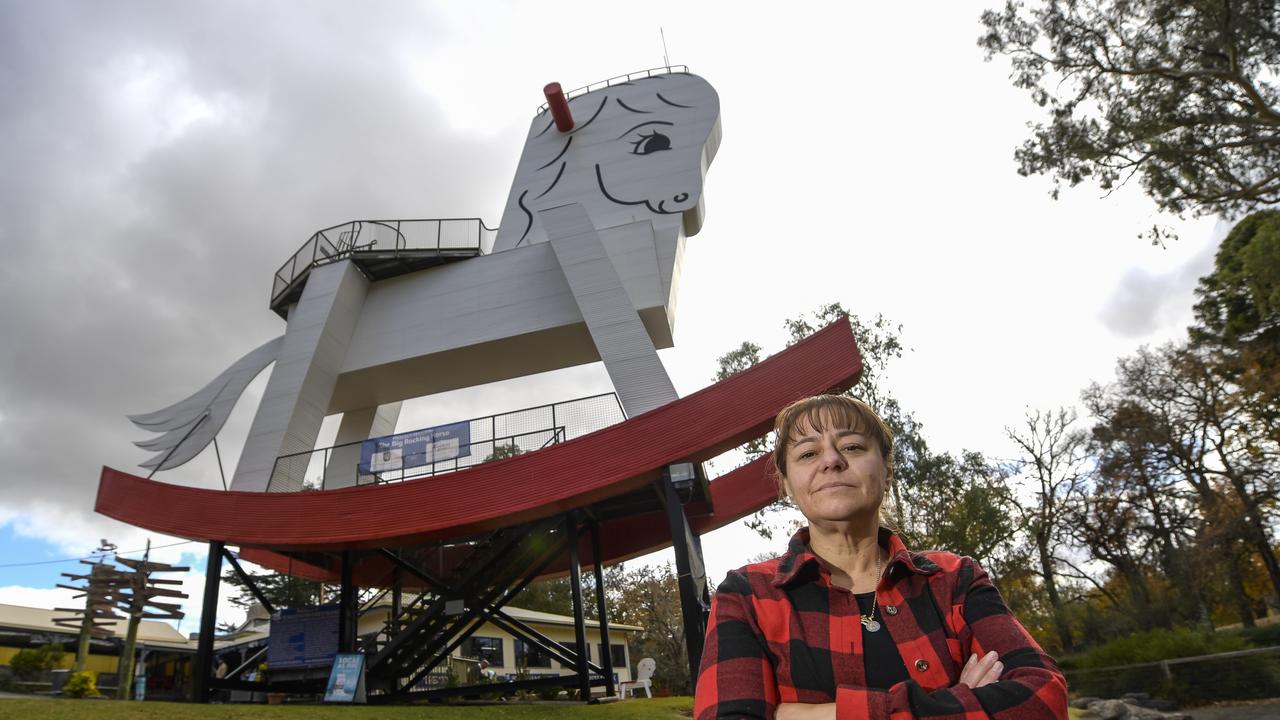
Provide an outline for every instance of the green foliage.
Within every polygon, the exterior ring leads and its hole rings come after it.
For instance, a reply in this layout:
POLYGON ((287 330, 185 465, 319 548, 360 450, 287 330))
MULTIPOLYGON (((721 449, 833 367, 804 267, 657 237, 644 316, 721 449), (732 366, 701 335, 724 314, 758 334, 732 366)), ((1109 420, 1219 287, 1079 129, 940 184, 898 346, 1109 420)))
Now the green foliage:
POLYGON ((1238 635, 1197 632, 1189 628, 1181 627, 1172 629, 1160 629, 1136 633, 1113 640, 1086 652, 1080 667, 1097 668, 1128 664, 1142 663, 1245 649, 1248 644, 1238 635))
POLYGON ((610 619, 619 623, 642 626, 644 630, 632 637, 629 650, 629 658, 633 672, 636 662, 645 657, 655 658, 656 666, 653 682, 655 690, 660 689, 676 694, 690 693, 691 682, 685 648, 678 582, 672 564, 660 566, 645 566, 611 575, 607 582, 610 619))
MULTIPOLYGON (((572 615, 572 595, 570 577, 563 577, 535 580, 523 589, 512 601, 512 605, 529 610, 566 615, 572 615)), ((593 573, 582 573, 582 588, 584 613, 587 618, 596 618, 595 586, 593 573)), ((610 586, 611 580, 606 577, 606 587, 610 586)))
POLYGON ((488 462, 518 456, 524 452, 513 440, 511 443, 502 445, 495 446, 492 452, 484 458, 483 462, 488 462))
POLYGON ((95 697, 100 694, 96 687, 97 672, 87 670, 71 674, 63 688, 63 693, 69 696, 77 698, 95 697))
POLYGON ((18 678, 31 681, 43 679, 44 674, 58 666, 65 654, 61 645, 51 643, 35 648, 25 648, 16 653, 10 661, 10 667, 18 678))
POLYGON ((1280 624, 1273 624, 1244 629, 1240 631, 1241 636, 1251 645, 1255 647, 1269 647, 1280 646, 1280 624))
POLYGON ((3 707, 6 716, 31 720, 83 720, 87 717, 97 720, 225 720, 229 718, 251 718, 258 720, 350 720, 354 717, 369 717, 381 720, 490 720, 495 717, 507 720, 544 720, 549 716, 561 720, 677 720, 690 717, 693 705, 692 698, 687 696, 593 705, 583 703, 565 704, 550 711, 547 706, 537 704, 493 706, 438 705, 380 706, 368 709, 331 705, 234 706, 211 704, 177 703, 149 700, 144 703, 95 703, 90 716, 82 703, 52 702, 46 699, 5 699, 3 707))
MULTIPOLYGON (((246 569, 246 571, 263 594, 272 604, 275 609, 308 607, 321 604, 324 591, 324 584, 280 573, 270 572, 259 573, 246 569)), ((222 577, 222 581, 238 592, 229 599, 236 606, 247 609, 258 602, 248 587, 233 569, 227 568, 222 577)))
POLYGON ((1235 215, 1280 201, 1280 105, 1280 86, 1273 71, 1280 59, 1276 4, 1268 0, 1182 2, 1178 0, 1061 0, 1027 3, 1009 1, 1003 8, 982 13, 985 32, 978 42, 988 57, 1008 57, 1013 85, 1030 91, 1033 100, 1048 111, 1046 121, 1033 124, 1031 137, 1014 153, 1021 175, 1046 174, 1055 180, 1055 198, 1061 185, 1074 186, 1089 179, 1110 191, 1137 174, 1146 193, 1166 212, 1235 215))
POLYGON ((1068 664, 1075 669, 1068 672, 1068 682, 1073 691, 1080 694, 1114 698, 1125 692, 1144 692, 1171 699, 1183 704, 1200 704, 1217 700, 1270 697, 1280 693, 1280 663, 1268 656, 1222 658, 1160 665, 1160 661, 1229 652, 1247 648, 1247 643, 1241 635, 1233 633, 1204 633, 1185 628, 1151 630, 1117 639, 1095 648, 1068 664))
POLYGON ((1196 293, 1199 299, 1195 306, 1196 323, 1191 330, 1194 339, 1220 346, 1229 346, 1244 342, 1252 344, 1260 342, 1275 347, 1280 331, 1280 211, 1256 212, 1237 223, 1220 245, 1215 258, 1215 269, 1200 280, 1196 293))

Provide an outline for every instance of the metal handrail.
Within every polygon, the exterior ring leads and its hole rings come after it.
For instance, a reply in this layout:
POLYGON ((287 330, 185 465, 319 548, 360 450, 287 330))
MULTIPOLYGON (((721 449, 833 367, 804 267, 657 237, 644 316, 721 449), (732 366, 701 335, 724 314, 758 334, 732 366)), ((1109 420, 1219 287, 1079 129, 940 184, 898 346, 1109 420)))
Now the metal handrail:
MULTIPOLYGON (((634 79, 679 73, 689 73, 688 67, 684 65, 667 65, 634 72, 614 77, 575 89, 565 94, 566 100, 611 86, 616 83, 628 82, 634 79)), ((547 112, 549 106, 544 102, 537 110, 535 115, 540 115, 547 112)))
MULTIPOLYGON (((612 398, 621 419, 626 420, 626 414, 616 393, 600 393, 594 395, 524 408, 503 413, 475 417, 449 424, 469 424, 489 422, 490 427, 489 438, 468 443, 468 447, 479 445, 492 444, 494 448, 504 445, 515 445, 517 439, 550 433, 551 437, 541 445, 541 449, 568 439, 568 430, 562 422, 558 422, 556 416, 557 408, 604 398, 612 398), (526 432, 500 436, 496 432, 499 420, 522 414, 535 412, 550 409, 550 426, 526 432)), ((273 464, 271 478, 273 482, 281 463, 306 457, 308 461, 318 453, 324 453, 325 476, 320 489, 325 488, 331 451, 363 444, 368 438, 345 443, 278 456, 273 464)), ((460 469, 458 459, 454 458, 451 465, 438 469, 437 465, 445 464, 451 461, 445 460, 427 465, 417 472, 408 472, 402 468, 400 477, 392 480, 382 480, 374 482, 394 482, 438 475, 460 469)), ((359 478, 358 465, 355 472, 359 478)))
POLYGON ((315 267, 344 259, 360 252, 376 252, 377 238, 363 245, 358 241, 365 225, 374 225, 387 228, 395 233, 395 244, 388 251, 394 254, 411 250, 475 250, 484 253, 486 233, 496 233, 498 228, 491 228, 479 217, 460 218, 445 218, 383 219, 352 220, 316 231, 275 273, 271 296, 272 304, 291 287, 297 279, 315 267), (475 243, 454 247, 443 247, 443 229, 446 224, 475 225, 475 243), (407 224, 422 224, 435 223, 435 242, 412 247, 403 230, 407 224), (337 243, 329 236, 333 231, 339 231, 337 243))

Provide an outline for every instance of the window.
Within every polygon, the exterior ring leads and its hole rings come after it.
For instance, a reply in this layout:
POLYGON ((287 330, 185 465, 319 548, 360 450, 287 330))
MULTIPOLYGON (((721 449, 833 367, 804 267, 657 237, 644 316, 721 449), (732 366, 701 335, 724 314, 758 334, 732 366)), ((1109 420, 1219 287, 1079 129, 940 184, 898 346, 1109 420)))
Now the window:
MULTIPOLYGON (((626 649, 624 644, 618 644, 610 643, 612 666, 616 669, 622 669, 627 667, 626 649)), ((604 657, 603 643, 596 645, 600 658, 604 657)))
POLYGON ((534 645, 528 643, 521 639, 515 639, 516 657, 517 666, 522 666, 530 668, 551 668, 551 656, 546 653, 540 648, 534 645))
POLYGON ((486 660, 490 666, 505 667, 502 638, 473 636, 464 641, 462 648, 462 655, 466 657, 486 660))
MULTIPOLYGON (((564 648, 566 652, 575 655, 578 653, 578 645, 576 641, 564 641, 557 643, 564 648)), ((575 667, 571 664, 562 663, 560 664, 564 667, 570 668, 575 667)), ((586 661, 590 662, 590 657, 588 657, 586 661)))

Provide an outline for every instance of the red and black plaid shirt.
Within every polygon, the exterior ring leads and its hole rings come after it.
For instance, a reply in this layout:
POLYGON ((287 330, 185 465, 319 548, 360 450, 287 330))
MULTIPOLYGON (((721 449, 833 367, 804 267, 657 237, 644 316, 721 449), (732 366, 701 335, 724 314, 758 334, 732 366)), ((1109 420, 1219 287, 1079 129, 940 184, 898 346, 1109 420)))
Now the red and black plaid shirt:
POLYGON ((808 529, 803 529, 793 537, 785 556, 731 571, 714 596, 695 700, 695 720, 726 718, 773 718, 779 703, 835 703, 839 720, 929 718, 1047 719, 1068 717, 1066 681, 1059 668, 1015 619, 986 574, 972 559, 944 552, 910 552, 897 536, 882 528, 879 543, 890 551, 889 565, 877 588, 878 617, 898 648, 910 678, 884 691, 866 687, 860 611, 854 594, 831 584, 829 572, 808 548, 808 529), (994 649, 1005 667, 999 681, 976 689, 957 684, 964 664, 972 652, 981 656, 994 649))

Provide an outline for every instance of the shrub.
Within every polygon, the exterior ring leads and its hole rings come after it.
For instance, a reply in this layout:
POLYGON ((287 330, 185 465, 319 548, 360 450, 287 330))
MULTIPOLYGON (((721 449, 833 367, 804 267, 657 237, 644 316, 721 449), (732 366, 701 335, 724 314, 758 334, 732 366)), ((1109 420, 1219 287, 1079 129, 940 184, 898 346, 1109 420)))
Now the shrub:
POLYGON ((1205 633, 1186 628, 1138 633, 1114 640, 1073 658, 1076 669, 1067 671, 1069 687, 1078 694, 1105 697, 1117 697, 1128 692, 1145 692, 1187 704, 1198 704, 1218 700, 1230 700, 1269 697, 1280 693, 1280 664, 1274 656, 1233 657, 1160 665, 1161 661, 1247 649, 1249 645, 1240 633, 1205 633))
POLYGON ((30 648, 23 649, 14 655, 10 662, 10 667, 18 678, 30 681, 42 679, 45 673, 51 670, 59 664, 65 653, 60 645, 49 643, 34 649, 30 648))
POLYGON ((1274 624, 1270 625, 1246 629, 1241 631, 1242 636, 1252 645, 1256 647, 1268 647, 1280 645, 1280 624, 1274 624))
POLYGON ((1097 668, 1139 663, 1157 662, 1163 660, 1224 652, 1245 649, 1248 645, 1241 636, 1200 632, 1189 628, 1181 627, 1172 629, 1158 629, 1134 634, 1117 639, 1089 650, 1080 661, 1080 668, 1097 668))
POLYGON ((63 688, 64 694, 78 698, 91 697, 95 697, 100 694, 96 687, 96 672, 92 671, 82 671, 71 674, 63 688))

